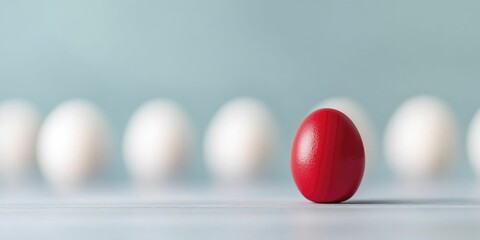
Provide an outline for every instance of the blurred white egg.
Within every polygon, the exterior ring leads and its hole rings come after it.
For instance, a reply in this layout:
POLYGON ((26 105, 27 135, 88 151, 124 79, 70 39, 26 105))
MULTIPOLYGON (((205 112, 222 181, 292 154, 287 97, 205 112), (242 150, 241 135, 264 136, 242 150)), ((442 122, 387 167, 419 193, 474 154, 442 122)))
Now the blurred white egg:
POLYGON ((322 108, 332 108, 340 111, 347 115, 354 123, 360 133, 364 144, 365 150, 366 167, 369 168, 372 164, 375 158, 375 133, 372 126, 371 122, 369 118, 362 107, 356 102, 351 99, 343 97, 335 97, 326 100, 319 104, 314 110, 322 108))
POLYGON ((479 176, 480 178, 480 109, 479 109, 471 121, 468 131, 467 136, 467 152, 469 157, 470 163, 472 166, 478 177, 479 176))
POLYGON ((453 114, 447 105, 440 100, 436 98, 428 96, 419 96, 411 99, 402 104, 396 111, 390 121, 386 129, 385 142, 385 153, 388 161, 395 173, 405 180, 414 181, 429 181, 434 179, 444 173, 452 163, 455 157, 458 137, 456 122, 453 114))
POLYGON ((204 144, 204 150, 207 167, 211 173, 220 183, 233 184, 250 182, 263 174, 268 160, 273 157, 273 153, 278 135, 274 121, 266 106, 256 100, 249 98, 240 98, 231 101, 222 106, 213 118, 206 132, 204 144))
POLYGON ((35 149, 38 130, 40 123, 40 117, 35 107, 30 103, 26 101, 17 99, 13 99, 5 101, 0 104, 0 171, 1 179, 8 185, 16 186, 25 182, 29 178, 35 162, 35 149))
POLYGON ((191 152, 192 142, 192 130, 191 125, 184 111, 176 104, 169 100, 152 100, 142 105, 132 116, 127 126, 124 138, 124 156, 127 170, 137 183, 146 186, 153 186, 162 183, 175 177, 184 165, 191 152))
POLYGON ((92 180, 104 163, 107 157, 109 148, 109 131, 103 115, 99 109, 93 104, 85 100, 69 100, 56 107, 48 116, 45 120, 39 134, 38 145, 38 158, 40 170, 47 181, 56 191, 63 192, 70 192, 76 190, 92 180))

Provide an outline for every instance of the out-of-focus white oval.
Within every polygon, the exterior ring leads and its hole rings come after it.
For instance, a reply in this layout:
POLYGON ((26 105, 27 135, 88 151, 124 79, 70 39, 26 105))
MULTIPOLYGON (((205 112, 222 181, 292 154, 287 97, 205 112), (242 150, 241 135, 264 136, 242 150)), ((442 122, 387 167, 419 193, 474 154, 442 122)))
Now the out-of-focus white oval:
POLYGON ((177 175, 185 163, 191 152, 192 142, 192 130, 191 125, 184 111, 176 104, 172 101, 168 100, 155 99, 143 104, 132 116, 126 129, 124 140, 124 157, 129 174, 141 185, 153 186, 164 182, 171 179, 177 175))
POLYGON ((455 157, 457 144, 457 128, 453 113, 451 111, 445 103, 438 99, 430 96, 419 96, 410 99, 402 104, 396 111, 390 121, 386 129, 385 142, 385 152, 387 160, 394 172, 405 180, 426 181, 432 180, 446 171, 451 164, 455 157))
POLYGON ((38 145, 38 158, 40 170, 47 181, 54 189, 60 192, 68 192, 76 190, 85 184, 95 176, 106 160, 109 148, 109 130, 102 112, 93 104, 85 100, 69 100, 56 107, 48 116, 45 120, 39 134, 38 145))
POLYGON ((478 177, 479 175, 480 177, 480 110, 477 110, 477 111, 470 124, 467 135, 467 152, 469 157, 470 163, 472 166, 478 177))
POLYGON ((12 99, 0 103, 0 175, 2 180, 8 185, 17 185, 23 183, 28 179, 34 164, 36 143, 38 130, 40 123, 40 117, 35 107, 30 103, 24 100, 16 99, 12 99))
POLYGON ((354 101, 348 98, 344 97, 335 97, 326 100, 319 104, 314 110, 325 108, 330 108, 338 110, 342 112, 348 116, 353 122, 357 128, 362 138, 365 149, 365 153, 366 165, 367 169, 370 168, 375 158, 375 133, 372 126, 371 122, 369 118, 362 107, 354 101))
POLYGON ((213 118, 206 132, 204 146, 204 150, 207 167, 213 176, 221 183, 234 184, 250 182, 263 174, 266 164, 273 154, 276 143, 277 133, 276 125, 267 107, 259 101, 249 98, 240 98, 231 101, 222 106, 213 118))

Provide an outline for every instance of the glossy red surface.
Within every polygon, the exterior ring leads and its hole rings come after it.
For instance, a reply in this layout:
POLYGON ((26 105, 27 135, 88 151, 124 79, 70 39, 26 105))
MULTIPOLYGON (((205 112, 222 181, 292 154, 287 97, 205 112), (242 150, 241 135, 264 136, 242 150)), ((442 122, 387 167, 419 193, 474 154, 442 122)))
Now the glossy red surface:
POLYGON ((300 192, 308 199, 317 203, 335 203, 344 201, 353 196, 359 186, 363 176, 365 161, 365 156, 363 144, 360 134, 351 120, 344 114, 339 111, 332 109, 321 109, 312 113, 305 118, 299 127, 294 137, 291 153, 291 169, 294 180, 300 192))

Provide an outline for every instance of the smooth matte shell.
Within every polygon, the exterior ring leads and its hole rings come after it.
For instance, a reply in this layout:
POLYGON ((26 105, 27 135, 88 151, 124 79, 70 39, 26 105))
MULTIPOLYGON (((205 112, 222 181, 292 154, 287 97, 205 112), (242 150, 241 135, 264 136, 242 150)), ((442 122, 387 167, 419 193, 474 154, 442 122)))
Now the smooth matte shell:
POLYGON ((345 201, 354 195, 360 184, 363 176, 365 164, 365 155, 363 143, 359 133, 352 121, 344 114, 337 110, 325 108, 315 111, 306 117, 299 127, 294 137, 291 154, 291 169, 294 180, 299 190, 305 198, 317 203, 335 203, 345 201))
POLYGON ((38 162, 42 174, 50 185, 59 193, 68 193, 79 189, 93 178, 104 164, 107 157, 110 144, 108 126, 102 113, 94 104, 84 100, 78 99, 67 101, 59 105, 49 114, 40 130, 38 138, 38 162))
POLYGON ((175 177, 185 165, 187 159, 191 152, 192 140, 191 126, 187 116, 181 108, 174 101, 163 99, 157 99, 149 101, 141 106, 134 114, 130 120, 126 130, 124 142, 124 153, 127 170, 138 183, 143 185, 152 186, 166 182, 175 177))
POLYGON ((211 121, 205 135, 204 146, 206 165, 211 174, 219 183, 228 185, 243 184, 254 182, 264 174, 269 162, 273 155, 276 144, 277 134, 276 124, 267 106, 257 100, 250 98, 239 98, 228 102, 217 112, 211 121))
POLYGON ((480 109, 479 109, 471 121, 468 131, 467 138, 467 152, 469 157, 470 163, 473 169, 477 175, 477 177, 480 177, 480 109))
POLYGON ((6 185, 16 186, 23 183, 30 179, 33 168, 35 164, 35 150, 37 134, 40 123, 40 117, 34 105, 24 100, 18 99, 12 99, 0 103, 0 170, 1 178, 6 185))
POLYGON ((428 182, 436 180, 445 175, 457 159, 458 131, 454 114, 448 105, 438 98, 431 96, 418 96, 407 100, 395 111, 385 130, 384 145, 386 159, 392 170, 400 180, 407 182, 428 182))

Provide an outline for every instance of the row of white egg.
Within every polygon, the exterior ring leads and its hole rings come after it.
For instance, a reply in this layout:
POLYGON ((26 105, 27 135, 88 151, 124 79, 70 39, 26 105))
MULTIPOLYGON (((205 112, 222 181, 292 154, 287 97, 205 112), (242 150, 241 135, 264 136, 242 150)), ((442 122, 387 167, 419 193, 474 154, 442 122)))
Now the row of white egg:
MULTIPOLYGON (((6 182, 17 182, 26 177, 36 155, 42 174, 55 189, 66 190, 80 186, 93 177, 105 160, 110 149, 109 128, 102 113, 93 104, 83 100, 72 100, 62 103, 51 112, 40 128, 40 118, 32 105, 24 101, 12 100, 0 103, 0 174, 6 182)), ((457 130, 453 114, 447 106, 438 99, 426 96, 411 98, 399 107, 387 127, 384 141, 386 156, 395 173, 406 179, 428 179, 439 175, 446 170, 455 157, 457 146, 457 130)), ((213 118, 205 136, 204 149, 207 166, 213 176, 224 182, 240 182, 250 180, 261 174, 277 143, 278 133, 274 119, 263 104, 253 99, 241 98, 232 101, 224 105, 213 118)), ((129 172, 136 181, 144 185, 152 185, 171 179, 182 167, 190 155, 192 148, 192 128, 187 116, 175 102, 167 100, 152 100, 141 106, 133 115, 125 131, 123 151, 126 165, 129 172)), ((367 167, 372 163, 375 142, 373 129, 367 115, 360 106, 353 101, 346 98, 335 98, 326 101, 315 108, 328 107, 335 108, 344 112, 355 122, 365 143, 367 167)), ((480 171, 480 140, 480 115, 476 115, 470 128, 468 140, 468 148, 473 165, 480 171)))
MULTIPOLYGON (((42 125, 39 115, 31 103, 20 100, 9 100, 0 104, 0 175, 8 185, 17 185, 28 177, 35 158, 43 176, 54 189, 61 192, 67 192, 77 189, 92 179, 105 162, 111 149, 111 143, 109 126, 102 112, 93 104, 85 100, 69 100, 56 107, 46 118, 42 125)), ((221 182, 233 183, 251 181, 261 174, 267 161, 272 155, 277 134, 274 121, 266 106, 256 100, 248 98, 240 98, 225 104, 214 117, 206 133, 204 146, 207 166, 214 177, 221 182)), ((142 186, 151 186, 170 180, 178 173, 191 155, 193 142, 193 133, 189 118, 177 104, 170 100, 156 99, 143 104, 132 116, 125 131, 123 149, 125 163, 130 175, 142 186)))

